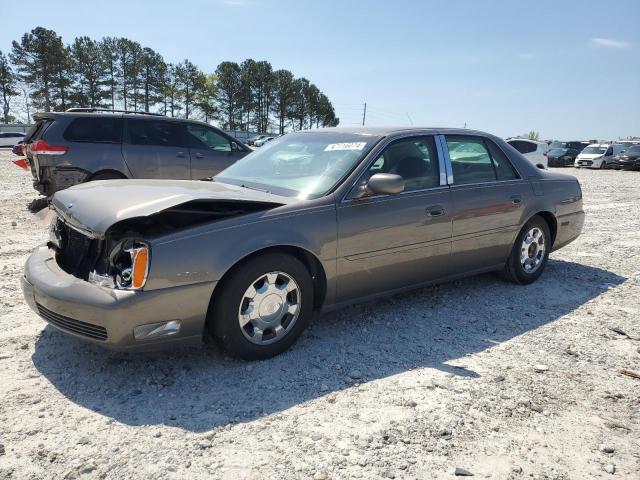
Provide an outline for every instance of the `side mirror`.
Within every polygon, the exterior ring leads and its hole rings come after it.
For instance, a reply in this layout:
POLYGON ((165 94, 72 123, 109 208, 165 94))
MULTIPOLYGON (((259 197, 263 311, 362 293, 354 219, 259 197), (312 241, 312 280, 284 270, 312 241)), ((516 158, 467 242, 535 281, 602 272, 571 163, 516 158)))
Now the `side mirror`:
POLYGON ((370 177, 364 188, 365 192, 369 195, 389 195, 398 194, 404 191, 404 179, 400 175, 384 173, 377 173, 370 177))
POLYGON ((231 143, 231 151, 234 152, 242 151, 243 150, 239 145, 237 142, 233 141, 231 143))

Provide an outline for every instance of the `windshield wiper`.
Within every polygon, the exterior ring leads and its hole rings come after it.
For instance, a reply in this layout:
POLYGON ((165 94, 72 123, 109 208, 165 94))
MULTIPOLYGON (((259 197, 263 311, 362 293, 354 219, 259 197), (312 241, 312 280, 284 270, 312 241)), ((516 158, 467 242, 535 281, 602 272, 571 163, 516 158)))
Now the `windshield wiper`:
POLYGON ((252 190, 259 191, 265 193, 271 193, 269 190, 261 189, 244 184, 239 185, 243 188, 251 189, 252 190))

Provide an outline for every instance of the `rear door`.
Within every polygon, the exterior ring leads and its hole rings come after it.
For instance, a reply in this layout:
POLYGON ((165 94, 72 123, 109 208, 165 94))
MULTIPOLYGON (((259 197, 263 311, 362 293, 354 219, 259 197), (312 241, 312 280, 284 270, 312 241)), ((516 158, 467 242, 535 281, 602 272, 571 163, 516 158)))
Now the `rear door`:
POLYGON ((126 140, 123 145, 123 152, 125 160, 134 178, 181 179, 191 179, 189 152, 185 142, 184 122, 168 120, 141 118, 126 118, 126 140))
POLYGON ((238 148, 236 142, 212 128, 205 125, 186 123, 185 128, 187 143, 189 147, 191 172, 191 179, 202 179, 212 177, 232 164, 239 159, 246 155, 246 152, 238 148))
POLYGON ((453 206, 451 273, 456 274, 468 273, 495 266, 504 262, 507 258, 520 225, 523 209, 531 194, 529 185, 521 178, 506 156, 494 142, 481 136, 461 135, 445 135, 446 144, 448 148, 453 180, 451 187, 451 195, 453 206))

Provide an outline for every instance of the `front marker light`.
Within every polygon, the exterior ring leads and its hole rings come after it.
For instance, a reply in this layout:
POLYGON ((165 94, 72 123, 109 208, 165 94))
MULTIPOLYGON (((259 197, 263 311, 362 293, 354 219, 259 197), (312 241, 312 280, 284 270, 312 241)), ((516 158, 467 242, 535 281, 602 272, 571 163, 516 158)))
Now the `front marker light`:
POLYGON ((130 276, 132 289, 139 289, 143 287, 146 281, 149 263, 149 251, 148 246, 144 245, 128 250, 128 252, 131 256, 131 264, 132 264, 130 276))

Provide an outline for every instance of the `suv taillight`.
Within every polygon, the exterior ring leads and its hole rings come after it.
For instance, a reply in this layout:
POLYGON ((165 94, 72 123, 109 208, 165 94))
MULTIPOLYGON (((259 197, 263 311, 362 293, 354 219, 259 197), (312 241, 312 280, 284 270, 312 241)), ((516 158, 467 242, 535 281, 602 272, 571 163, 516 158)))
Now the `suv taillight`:
POLYGON ((68 151, 68 147, 64 146, 55 146, 47 144, 44 139, 40 139, 31 145, 30 150, 32 154, 41 155, 39 154, 50 155, 63 155, 68 151))

